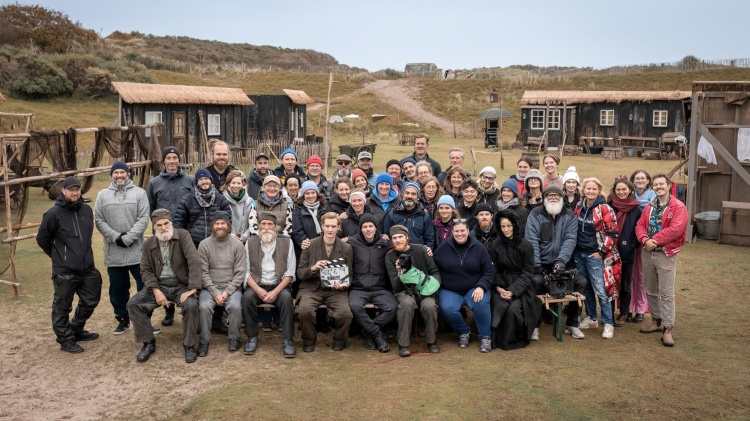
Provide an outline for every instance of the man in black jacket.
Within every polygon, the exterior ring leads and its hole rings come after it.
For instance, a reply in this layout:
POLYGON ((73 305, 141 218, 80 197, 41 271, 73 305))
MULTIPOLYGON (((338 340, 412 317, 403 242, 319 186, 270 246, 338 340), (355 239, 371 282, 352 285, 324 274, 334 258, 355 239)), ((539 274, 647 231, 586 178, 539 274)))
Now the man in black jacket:
POLYGON ((218 191, 225 183, 227 175, 232 171, 237 169, 233 165, 229 164, 230 153, 229 145, 223 141, 217 141, 213 146, 212 151, 213 149, 212 161, 206 168, 209 172, 212 179, 212 183, 218 191))
POLYGON ((382 330, 385 326, 395 319, 398 302, 388 289, 389 285, 388 275, 385 266, 385 257, 390 247, 389 242, 383 239, 377 227, 377 218, 371 214, 363 214, 360 220, 358 234, 349 238, 347 243, 352 246, 354 266, 354 274, 349 294, 349 303, 355 321, 362 327, 368 349, 377 349, 381 352, 389 352, 389 347, 385 335, 382 330), (364 308, 367 303, 372 303, 380 310, 379 315, 372 320, 364 308))
POLYGON ((55 204, 44 215, 36 237, 37 243, 52 260, 52 278, 54 290, 52 309, 52 324, 61 350, 70 353, 79 353, 85 350, 75 342, 95 340, 100 336, 96 333, 84 330, 85 323, 92 315, 100 300, 102 284, 101 273, 95 268, 92 246, 92 238, 94 226, 93 212, 90 206, 84 203, 81 196, 80 181, 73 175, 63 181, 62 192, 55 204), (72 309, 74 294, 78 295, 79 300, 73 318, 69 320, 69 314, 72 309))
POLYGON ((427 150, 429 146, 429 138, 425 133, 421 133, 416 136, 414 146, 414 153, 410 155, 417 163, 421 160, 425 160, 431 164, 434 176, 438 177, 442 170, 440 163, 433 159, 427 154, 427 150))
POLYGON ((248 193, 253 200, 257 200, 258 197, 263 185, 263 181, 270 172, 269 167, 269 158, 267 154, 262 151, 255 156, 255 169, 247 176, 247 189, 248 193))

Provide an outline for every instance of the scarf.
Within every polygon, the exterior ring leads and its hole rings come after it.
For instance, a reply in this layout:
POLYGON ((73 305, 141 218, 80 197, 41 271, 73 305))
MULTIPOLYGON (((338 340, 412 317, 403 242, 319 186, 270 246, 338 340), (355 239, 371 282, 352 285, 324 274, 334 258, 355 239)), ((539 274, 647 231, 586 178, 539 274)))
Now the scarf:
POLYGON ((630 195, 625 199, 620 199, 619 197, 615 196, 612 201, 612 204, 617 211, 616 215, 618 234, 618 236, 622 234, 622 232, 627 215, 630 211, 639 206, 639 202, 634 196, 630 195))
POLYGON ((240 202, 244 198, 246 191, 244 188, 240 190, 240 194, 236 196, 234 195, 227 189, 227 192, 228 196, 236 202, 240 202))
POLYGON ((517 172, 516 176, 516 180, 523 182, 525 182, 525 177, 521 177, 517 172))
POLYGON ((303 204, 306 207, 313 217, 313 220, 315 224, 316 234, 319 235, 322 233, 321 227, 317 216, 319 205, 320 207, 320 202, 309 203, 305 201, 303 204))
POLYGON ((514 197, 512 200, 506 203, 503 202, 502 199, 497 201, 497 210, 505 210, 512 207, 519 205, 519 201, 517 197, 514 197))
POLYGON ((214 204, 216 197, 216 192, 215 188, 212 184, 209 190, 202 190, 196 186, 194 193, 196 199, 199 205, 204 208, 210 207, 214 204))
POLYGON ((437 202, 437 197, 431 200, 424 197, 423 197, 421 201, 425 210, 427 211, 429 215, 433 215, 435 210, 435 206, 437 202))
POLYGON ((266 196, 264 192, 261 192, 260 194, 260 198, 262 199, 270 205, 272 206, 280 199, 281 195, 277 195, 275 198, 271 199, 270 199, 266 196))
POLYGON ((434 219, 433 225, 439 228, 439 232, 441 243, 451 236, 452 225, 452 221, 450 219, 447 223, 443 223, 439 218, 434 219))

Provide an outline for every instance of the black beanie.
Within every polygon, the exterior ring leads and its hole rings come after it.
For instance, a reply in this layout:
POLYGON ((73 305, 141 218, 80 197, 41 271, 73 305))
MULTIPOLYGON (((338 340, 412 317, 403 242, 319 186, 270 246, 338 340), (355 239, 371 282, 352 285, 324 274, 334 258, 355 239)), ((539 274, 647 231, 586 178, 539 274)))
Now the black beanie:
POLYGON ((112 176, 113 172, 118 169, 120 169, 126 171, 130 175, 130 171, 128 166, 124 161, 118 160, 116 161, 115 161, 111 167, 110 172, 110 176, 112 176))
POLYGON ((163 163, 166 157, 169 153, 173 153, 177 155, 179 160, 179 152, 177 148, 173 146, 169 146, 165 147, 162 153, 162 161, 163 163))

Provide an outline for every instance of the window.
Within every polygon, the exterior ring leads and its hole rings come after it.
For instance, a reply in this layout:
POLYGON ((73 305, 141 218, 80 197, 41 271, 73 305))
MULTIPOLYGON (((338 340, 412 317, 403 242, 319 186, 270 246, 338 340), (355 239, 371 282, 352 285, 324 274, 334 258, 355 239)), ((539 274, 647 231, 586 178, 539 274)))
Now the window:
POLYGON ((207 135, 211 136, 212 135, 221 135, 221 118, 220 114, 208 114, 207 131, 207 135))
POLYGON ((600 126, 613 126, 614 124, 614 110, 601 110, 600 113, 600 126))
POLYGON ((550 110, 548 116, 548 126, 549 130, 559 130, 560 128, 560 110, 550 110))
MULTIPOLYGON (((145 124, 149 124, 158 123, 162 122, 162 111, 147 111, 145 114, 145 124)), ((146 137, 151 137, 151 128, 146 128, 144 133, 146 137)))
POLYGON ((172 135, 173 139, 183 139, 186 137, 185 130, 186 112, 173 112, 173 126, 172 135))
POLYGON ((653 113, 653 127, 667 127, 668 115, 668 111, 664 110, 655 110, 653 113))
POLYGON ((531 109, 531 130, 545 130, 544 124, 545 118, 545 110, 539 109, 531 109))

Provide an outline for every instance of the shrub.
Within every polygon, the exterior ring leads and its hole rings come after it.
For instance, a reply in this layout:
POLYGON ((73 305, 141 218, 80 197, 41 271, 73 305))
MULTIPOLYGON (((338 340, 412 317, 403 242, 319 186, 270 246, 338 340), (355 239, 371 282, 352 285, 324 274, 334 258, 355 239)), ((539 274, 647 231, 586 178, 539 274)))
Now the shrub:
POLYGON ((54 96, 71 94, 73 90, 73 85, 67 77, 64 71, 50 62, 38 56, 28 55, 22 55, 16 58, 18 66, 18 72, 10 83, 10 89, 21 96, 32 98, 42 98, 54 96))
POLYGON ((93 95, 109 95, 114 93, 112 85, 112 75, 109 71, 94 67, 88 67, 86 71, 84 89, 86 94, 93 95))

